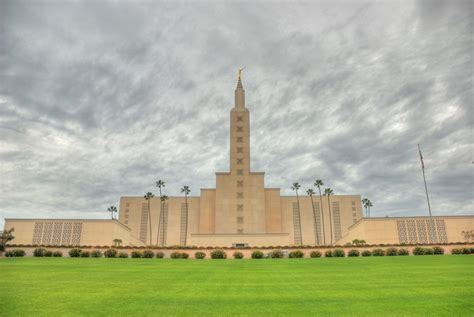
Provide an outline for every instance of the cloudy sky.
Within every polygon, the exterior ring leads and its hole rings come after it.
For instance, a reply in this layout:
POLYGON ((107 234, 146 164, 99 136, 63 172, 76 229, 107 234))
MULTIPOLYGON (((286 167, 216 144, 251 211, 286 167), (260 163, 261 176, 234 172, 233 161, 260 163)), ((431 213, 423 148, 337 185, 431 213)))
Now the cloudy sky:
POLYGON ((373 216, 426 215, 427 209, 417 145, 421 143, 434 215, 473 214, 473 19, 473 1, 312 1, 304 2, 204 1, 194 2, 148 1, 139 3, 130 1, 0 1, 0 228, 4 217, 108 217, 106 207, 118 204, 120 195, 142 195, 147 191, 155 191, 154 183, 158 178, 167 181, 166 194, 177 195, 182 184, 188 184, 196 196, 201 188, 215 187, 215 172, 228 170, 229 119, 238 68, 245 65, 243 82, 251 115, 252 170, 266 172, 266 187, 281 187, 283 194, 290 194, 290 182, 299 181, 306 190, 319 177, 338 194, 360 194, 373 200, 373 216))

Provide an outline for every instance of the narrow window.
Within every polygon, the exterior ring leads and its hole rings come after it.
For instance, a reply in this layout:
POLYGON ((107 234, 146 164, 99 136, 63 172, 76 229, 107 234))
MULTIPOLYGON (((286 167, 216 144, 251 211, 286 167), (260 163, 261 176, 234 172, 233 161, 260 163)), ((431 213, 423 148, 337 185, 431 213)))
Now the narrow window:
POLYGON ((237 181, 237 187, 243 187, 243 182, 244 181, 241 180, 237 181))
POLYGON ((238 224, 242 224, 243 222, 243 217, 237 217, 237 222, 238 224))
POLYGON ((238 228, 237 233, 242 234, 243 233, 243 229, 239 229, 238 228))
POLYGON ((237 132, 243 132, 243 127, 242 126, 238 126, 237 128, 237 132))
POLYGON ((242 116, 237 116, 237 120, 238 122, 242 122, 243 120, 242 116))
POLYGON ((243 138, 241 137, 237 137, 237 142, 242 143, 243 142, 243 138))
POLYGON ((237 164, 243 164, 243 159, 237 159, 237 164))
POLYGON ((243 153, 243 148, 241 147, 237 147, 237 153, 243 153))
POLYGON ((244 198, 243 197, 243 192, 238 192, 237 194, 237 198, 240 199, 244 198))
POLYGON ((238 204, 237 207, 237 211, 243 211, 243 204, 238 204))
POLYGON ((237 175, 243 175, 243 170, 242 169, 238 169, 237 171, 237 175))

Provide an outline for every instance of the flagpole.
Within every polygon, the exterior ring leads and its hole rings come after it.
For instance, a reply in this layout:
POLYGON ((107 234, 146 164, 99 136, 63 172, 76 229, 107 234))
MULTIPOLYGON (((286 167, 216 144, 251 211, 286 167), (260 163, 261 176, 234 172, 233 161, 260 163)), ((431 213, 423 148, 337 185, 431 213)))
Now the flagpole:
POLYGON ((429 215, 431 222, 432 229, 435 234, 435 239, 438 240, 437 237, 437 232, 434 226, 430 204, 429 197, 428 193, 426 180, 424 166, 423 157, 421 151, 419 143, 418 146, 421 164, 423 177, 427 201, 429 213, 429 215))

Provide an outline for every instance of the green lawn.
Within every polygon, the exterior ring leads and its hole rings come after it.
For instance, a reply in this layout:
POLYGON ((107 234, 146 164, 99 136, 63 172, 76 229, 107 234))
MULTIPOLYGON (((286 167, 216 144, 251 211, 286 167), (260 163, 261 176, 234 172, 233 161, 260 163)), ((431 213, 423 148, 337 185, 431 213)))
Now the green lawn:
POLYGON ((459 256, 431 256, 298 259, 226 260, 116 259, 64 258, 0 258, 0 316, 120 315, 179 316, 191 315, 214 316, 240 315, 247 316, 301 316, 305 315, 340 316, 474 316, 474 256, 463 255, 459 256))

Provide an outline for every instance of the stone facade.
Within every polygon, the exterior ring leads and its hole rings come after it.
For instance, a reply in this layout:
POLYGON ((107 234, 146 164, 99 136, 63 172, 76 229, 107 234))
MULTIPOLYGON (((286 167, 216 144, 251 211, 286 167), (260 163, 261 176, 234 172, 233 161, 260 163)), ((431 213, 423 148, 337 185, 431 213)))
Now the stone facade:
POLYGON ((460 237, 462 230, 474 230, 474 216, 459 217, 407 218, 381 218, 363 219, 360 195, 343 195, 307 197, 303 192, 298 196, 280 196, 280 188, 265 188, 264 173, 251 171, 250 160, 250 114, 245 102, 245 93, 240 76, 235 93, 235 103, 230 112, 230 171, 216 173, 216 188, 202 188, 198 197, 170 197, 163 204, 157 196, 148 202, 142 197, 120 197, 119 221, 105 220, 6 219, 5 228, 15 227, 15 244, 68 245, 111 245, 115 238, 121 239, 124 245, 138 246, 151 245, 160 247, 178 245, 215 247, 224 246, 263 246, 326 245, 343 244, 354 239, 364 239, 369 243, 440 243, 464 241, 460 237))

